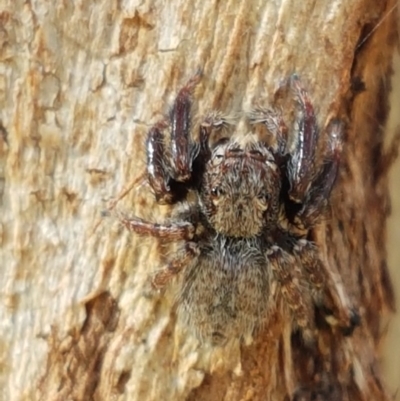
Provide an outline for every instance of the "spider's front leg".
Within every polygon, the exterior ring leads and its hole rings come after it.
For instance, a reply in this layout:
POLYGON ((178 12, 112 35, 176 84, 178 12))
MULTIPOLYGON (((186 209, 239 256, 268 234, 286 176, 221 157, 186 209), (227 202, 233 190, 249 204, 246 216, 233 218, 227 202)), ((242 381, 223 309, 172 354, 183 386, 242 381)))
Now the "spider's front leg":
POLYGON ((300 117, 298 121, 298 130, 293 149, 291 150, 287 170, 287 177, 290 185, 289 192, 290 199, 301 206, 296 216, 305 227, 312 226, 323 211, 328 200, 337 175, 342 146, 342 132, 343 128, 341 122, 337 120, 333 120, 328 127, 328 145, 324 152, 322 166, 319 170, 316 164, 316 152, 319 134, 314 111, 312 104, 307 92, 301 84, 297 76, 291 77, 291 84, 300 108, 300 117))
POLYGON ((190 135, 192 96, 193 91, 200 79, 200 74, 197 74, 179 91, 169 115, 170 124, 168 125, 165 121, 160 122, 153 126, 148 133, 146 145, 147 155, 147 163, 148 181, 154 192, 157 201, 162 204, 175 202, 186 193, 182 184, 190 180, 192 171, 193 162, 199 151, 199 146, 192 141, 190 135), (166 151, 166 145, 164 135, 164 130, 170 125, 170 141, 167 141, 171 150, 166 151))
POLYGON ((337 120, 333 120, 329 125, 327 130, 329 139, 324 154, 322 167, 317 172, 309 188, 301 210, 299 211, 298 216, 301 221, 307 226, 313 225, 317 220, 319 216, 323 211, 329 199, 331 191, 335 182, 337 176, 342 148, 342 136, 343 126, 341 122, 337 120))
POLYGON ((189 181, 192 170, 192 164, 199 151, 198 146, 193 143, 190 137, 191 119, 191 111, 192 101, 191 96, 195 86, 199 83, 201 75, 198 72, 194 77, 190 79, 186 85, 180 90, 170 113, 171 129, 171 163, 173 179, 179 182, 189 181))
POLYGON ((290 185, 289 195, 292 200, 297 203, 302 203, 308 190, 314 174, 315 152, 319 134, 314 111, 311 101, 306 91, 301 84, 300 79, 295 75, 291 77, 291 85, 294 91, 295 97, 300 109, 300 117, 298 121, 298 132, 288 165, 288 177, 290 185))

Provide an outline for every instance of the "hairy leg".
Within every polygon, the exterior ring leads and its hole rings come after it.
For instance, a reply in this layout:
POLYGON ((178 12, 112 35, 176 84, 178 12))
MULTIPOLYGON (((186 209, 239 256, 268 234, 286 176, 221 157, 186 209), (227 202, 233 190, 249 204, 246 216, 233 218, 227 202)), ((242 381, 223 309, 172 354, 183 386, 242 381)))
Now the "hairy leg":
POLYGON ((168 241, 191 240, 194 235, 195 229, 194 225, 188 222, 177 222, 170 224, 165 224, 163 225, 155 223, 147 222, 137 217, 127 217, 123 214, 119 214, 118 217, 121 223, 130 230, 140 235, 146 235, 158 238, 161 238, 168 241))
POLYGON ((148 134, 146 145, 147 157, 147 170, 149 183, 154 192, 157 201, 161 204, 171 203, 173 198, 170 185, 170 178, 168 173, 167 160, 165 157, 166 154, 164 146, 163 130, 166 126, 165 122, 159 122, 151 128, 148 134))
POLYGON ((327 203, 337 175, 342 148, 342 138, 343 124, 338 120, 332 120, 328 126, 327 133, 328 138, 327 145, 323 151, 321 166, 316 165, 316 151, 318 147, 318 140, 319 134, 314 111, 311 101, 305 89, 297 76, 292 76, 291 83, 300 111, 300 116, 298 120, 298 130, 293 149, 290 153, 290 157, 287 170, 287 176, 289 184, 289 196, 291 200, 301 206, 296 213, 296 221, 305 227, 313 226, 324 210, 327 203))
POLYGON ((169 124, 165 120, 157 123, 149 130, 146 143, 147 159, 147 167, 149 183, 153 190, 157 201, 162 204, 171 203, 175 202, 180 196, 179 192, 183 186, 179 184, 189 181, 191 177, 193 162, 199 152, 199 145, 193 142, 190 136, 191 112, 192 100, 191 98, 193 90, 200 80, 200 74, 196 74, 178 93, 169 115, 169 124), (170 129, 170 140, 165 142, 164 131, 169 127, 170 129), (167 142, 170 146, 170 150, 165 148, 167 142))
POLYGON ((140 235, 146 235, 162 239, 165 241, 185 241, 184 248, 178 251, 178 257, 170 261, 162 268, 153 274, 152 281, 153 288, 159 289, 163 288, 166 284, 184 268, 196 259, 199 254, 198 245, 192 241, 195 231, 195 226, 188 222, 182 221, 164 225, 148 222, 136 217, 127 217, 119 212, 118 217, 123 225, 130 230, 140 235))
POLYGON ((162 268, 154 274, 152 281, 153 287, 157 289, 162 289, 173 278, 177 275, 185 268, 190 264, 195 262, 200 253, 197 244, 193 242, 186 242, 183 250, 178 253, 179 256, 168 263, 162 268))
POLYGON ((191 78, 183 88, 179 91, 170 113, 171 129, 171 165, 173 178, 177 181, 182 182, 186 181, 190 179, 193 161, 199 150, 191 140, 190 136, 191 112, 192 101, 191 97, 194 89, 199 82, 201 77, 200 73, 197 74, 191 78))
POLYGON ((341 122, 337 120, 333 120, 328 127, 328 137, 327 148, 325 149, 322 166, 317 173, 309 189, 301 210, 298 214, 298 217, 303 224, 307 226, 312 226, 317 220, 319 216, 324 210, 330 196, 331 191, 335 182, 337 176, 342 148, 342 135, 343 127, 341 122))
POLYGON ((328 322, 337 325, 343 329, 346 334, 350 334, 359 323, 360 318, 355 309, 350 306, 350 302, 343 290, 343 285, 338 274, 335 278, 332 271, 322 260, 316 247, 309 241, 302 239, 295 244, 293 249, 293 253, 300 262, 303 268, 303 274, 306 273, 306 280, 310 286, 311 294, 317 305, 322 305, 324 301, 324 294, 328 293, 333 309, 335 313, 334 317, 327 318, 328 322))
POLYGON ((295 257, 277 246, 272 246, 267 255, 268 260, 270 261, 273 273, 276 279, 280 285, 283 297, 293 316, 295 322, 302 331, 303 337, 312 341, 313 337, 314 318, 311 298, 308 294, 301 282, 302 278, 301 271, 298 267, 298 263, 295 257))
POLYGON ((294 92, 295 98, 299 106, 300 116, 297 123, 298 129, 295 140, 294 149, 291 153, 287 172, 290 185, 289 194, 291 200, 302 204, 314 175, 315 151, 317 146, 319 133, 312 104, 307 92, 296 75, 293 75, 290 80, 291 86, 294 92))

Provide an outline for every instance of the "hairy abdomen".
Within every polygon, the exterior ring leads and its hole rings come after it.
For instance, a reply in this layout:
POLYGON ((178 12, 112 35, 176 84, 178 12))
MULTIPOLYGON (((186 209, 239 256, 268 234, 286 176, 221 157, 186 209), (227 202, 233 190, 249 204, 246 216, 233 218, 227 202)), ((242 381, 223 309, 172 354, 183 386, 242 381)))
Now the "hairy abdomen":
POLYGON ((271 305, 270 299, 271 273, 264 255, 261 251, 261 240, 257 238, 247 239, 238 239, 218 237, 210 243, 201 247, 201 253, 196 263, 186 268, 183 277, 183 283, 180 298, 180 314, 184 321, 193 328, 202 340, 210 340, 215 343, 222 343, 232 338, 247 338, 264 323, 268 316, 268 305, 271 305))

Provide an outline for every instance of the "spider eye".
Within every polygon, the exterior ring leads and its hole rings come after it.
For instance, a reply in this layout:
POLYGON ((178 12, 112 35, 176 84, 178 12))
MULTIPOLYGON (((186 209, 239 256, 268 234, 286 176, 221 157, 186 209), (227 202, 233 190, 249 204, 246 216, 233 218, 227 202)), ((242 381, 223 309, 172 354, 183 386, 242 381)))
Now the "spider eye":
POLYGON ((259 193, 257 197, 259 200, 266 201, 268 202, 270 198, 270 194, 266 192, 261 192, 263 193, 259 193))
POLYGON ((250 155, 255 159, 260 161, 264 161, 265 159, 265 157, 259 150, 253 149, 249 151, 250 155))
POLYGON ((217 197, 221 195, 223 195, 224 192, 219 188, 221 187, 213 187, 210 192, 213 197, 217 197))

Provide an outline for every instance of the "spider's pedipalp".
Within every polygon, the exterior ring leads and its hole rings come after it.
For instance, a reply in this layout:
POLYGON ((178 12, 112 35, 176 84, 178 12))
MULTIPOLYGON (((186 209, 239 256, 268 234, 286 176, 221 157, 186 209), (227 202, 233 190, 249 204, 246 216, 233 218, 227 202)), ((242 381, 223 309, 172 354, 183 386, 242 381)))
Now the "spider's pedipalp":
POLYGON ((277 153, 281 156, 285 154, 286 150, 288 135, 288 128, 282 116, 282 112, 276 109, 268 108, 258 107, 249 114, 250 123, 255 124, 264 124, 269 132, 273 135, 276 142, 275 147, 277 153))

